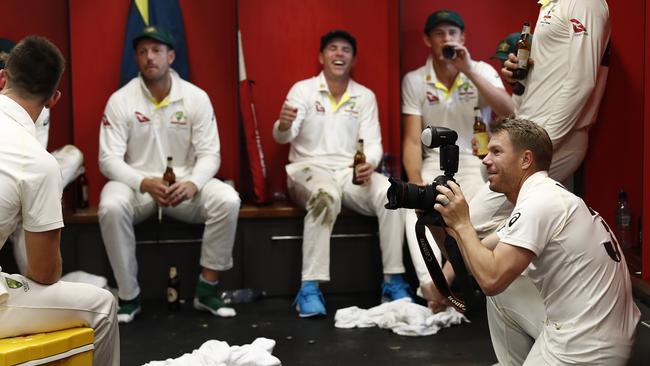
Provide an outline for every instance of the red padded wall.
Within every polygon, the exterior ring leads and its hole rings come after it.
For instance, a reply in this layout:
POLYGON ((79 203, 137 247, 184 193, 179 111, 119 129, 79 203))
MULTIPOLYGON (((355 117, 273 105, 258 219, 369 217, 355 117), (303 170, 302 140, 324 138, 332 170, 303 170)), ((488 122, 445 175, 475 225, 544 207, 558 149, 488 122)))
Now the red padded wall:
POLYGON ((16 42, 28 35, 37 35, 46 37, 60 49, 66 59, 66 69, 61 81, 59 88, 62 92, 62 96, 59 102, 51 111, 51 122, 48 146, 50 151, 62 146, 71 142, 72 135, 71 106, 72 97, 70 83, 71 68, 70 49, 68 35, 68 16, 66 0, 32 0, 28 1, 6 1, 2 3, 2 9, 0 13, 4 15, 0 24, 0 37, 10 39, 16 42))
MULTIPOLYGON (((126 22, 130 0, 116 0, 108 2, 93 2, 82 0, 69 0, 72 65, 72 87, 74 94, 73 112, 74 118, 74 142, 85 154, 88 173, 90 200, 91 205, 97 205, 100 191, 105 181, 99 172, 97 160, 99 124, 108 96, 118 88, 121 58, 126 22)), ((235 23, 235 1, 186 0, 180 2, 183 12, 192 81, 209 94, 216 112, 222 148, 222 164, 217 175, 232 179, 238 178, 238 140, 236 90, 237 81, 235 23)))
POLYGON ((631 0, 627 1, 608 1, 612 23, 612 52, 607 87, 601 106, 597 123, 590 132, 590 145, 585 164, 585 200, 613 226, 618 188, 623 188, 627 191, 633 219, 633 232, 637 231, 638 218, 642 207, 643 161, 643 114, 644 100, 643 96, 644 54, 643 40, 645 16, 644 0, 631 0))
POLYGON ((384 149, 395 157, 399 155, 399 94, 395 92, 399 89, 398 8, 398 0, 358 0, 354 1, 338 0, 325 1, 317 0, 240 0, 238 4, 239 26, 242 34, 248 77, 256 82, 253 90, 269 172, 271 192, 286 191, 286 175, 284 169, 288 154, 288 145, 279 145, 272 139, 272 128, 287 93, 294 83, 317 74, 320 70, 318 58, 320 36, 332 29, 339 28, 347 30, 356 37, 358 45, 357 63, 353 75, 354 79, 373 90, 377 97, 384 149))

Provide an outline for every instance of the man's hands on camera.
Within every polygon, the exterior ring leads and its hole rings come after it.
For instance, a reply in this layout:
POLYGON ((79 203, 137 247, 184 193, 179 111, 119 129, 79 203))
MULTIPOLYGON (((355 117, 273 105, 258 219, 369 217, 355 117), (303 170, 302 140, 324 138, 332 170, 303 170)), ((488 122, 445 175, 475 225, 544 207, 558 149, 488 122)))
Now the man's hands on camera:
POLYGON ((290 105, 286 101, 282 106, 279 116, 279 131, 285 131, 289 129, 296 118, 298 112, 298 108, 290 105))
POLYGON ((433 208, 440 213, 447 225, 446 230, 448 234, 458 241, 459 241, 457 233, 461 227, 468 225, 471 227, 471 224, 468 205, 460 188, 455 182, 449 180, 448 184, 450 188, 440 185, 436 186, 437 191, 441 194, 436 195, 436 202, 433 208))
POLYGON ((176 182, 171 186, 167 186, 165 182, 162 178, 146 178, 141 181, 140 190, 143 193, 149 193, 157 204, 163 207, 170 206, 175 206, 185 200, 190 199, 197 193, 198 189, 194 183, 188 181, 184 182, 176 182))
POLYGON ((361 183, 363 185, 367 184, 370 180, 373 172, 374 171, 371 164, 367 162, 366 162, 358 164, 356 167, 352 167, 356 170, 356 177, 357 181, 361 183))

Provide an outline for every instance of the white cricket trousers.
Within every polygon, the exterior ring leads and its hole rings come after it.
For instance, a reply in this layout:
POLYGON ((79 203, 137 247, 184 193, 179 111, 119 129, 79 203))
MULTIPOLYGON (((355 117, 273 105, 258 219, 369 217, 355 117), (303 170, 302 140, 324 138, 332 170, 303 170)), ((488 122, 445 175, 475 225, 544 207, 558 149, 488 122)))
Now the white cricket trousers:
POLYGON ((330 281, 330 239, 333 227, 342 205, 364 215, 378 217, 379 238, 384 274, 397 274, 405 272, 402 259, 403 237, 403 217, 402 210, 389 210, 383 207, 387 202, 386 193, 390 185, 386 177, 374 171, 369 182, 364 185, 353 185, 352 180, 352 168, 334 170, 309 163, 297 163, 287 164, 288 190, 293 200, 308 211, 304 219, 303 239, 302 281, 330 281))
POLYGON ((41 285, 19 274, 0 273, 0 294, 6 289, 8 296, 0 296, 0 338, 4 338, 65 329, 76 327, 91 327, 94 331, 94 347, 93 366, 120 366, 120 353, 119 330, 116 314, 116 302, 114 297, 110 292, 89 284, 60 281, 51 285, 41 285), (7 279, 14 280, 13 285, 9 285, 7 279))
MULTIPOLYGON (((459 168, 454 178, 460 186, 465 197, 469 201, 484 184, 485 182, 482 171, 482 162, 478 157, 464 154, 459 157, 459 168)), ((405 227, 408 246, 416 274, 421 285, 431 283, 432 279, 428 271, 424 260, 420 251, 415 232, 415 225, 418 217, 413 209, 406 209, 404 214, 405 218, 405 227)), ((443 174, 443 172, 440 167, 440 159, 438 151, 434 149, 434 153, 423 160, 422 169, 422 179, 427 184, 431 184, 436 177, 443 174)), ((428 229, 424 231, 434 254, 439 263, 441 263, 441 253, 439 248, 428 229)))
MULTIPOLYGON (((505 195, 491 191, 488 182, 482 186, 473 199, 469 201, 470 215, 470 219, 479 237, 483 238, 495 231, 500 224, 510 215, 515 206, 506 199, 505 195)), ((576 171, 584 159, 588 145, 588 129, 581 129, 570 134, 561 145, 557 146, 553 154, 552 163, 549 172, 549 176, 553 179, 559 182, 564 182, 576 171)))
MULTIPOLYGON (((140 289, 137 280, 138 267, 136 257, 136 243, 133 225, 141 222, 157 212, 157 206, 150 194, 137 192, 125 184, 117 181, 109 181, 103 188, 101 193, 98 214, 101 233, 118 287, 119 299, 130 300, 139 295, 140 289)), ((205 223, 201 249, 200 266, 211 270, 223 271, 233 267, 232 254, 240 205, 239 194, 230 186, 213 178, 190 200, 184 201, 175 207, 163 207, 163 213, 181 221, 191 223, 205 223)))

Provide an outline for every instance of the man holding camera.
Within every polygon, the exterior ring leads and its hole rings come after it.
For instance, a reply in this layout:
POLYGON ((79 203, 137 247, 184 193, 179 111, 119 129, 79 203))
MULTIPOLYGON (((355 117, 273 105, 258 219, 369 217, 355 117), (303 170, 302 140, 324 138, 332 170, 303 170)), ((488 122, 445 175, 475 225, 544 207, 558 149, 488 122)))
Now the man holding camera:
MULTIPOLYGON (((410 183, 421 185, 431 183, 436 176, 442 174, 440 167, 440 156, 437 150, 422 147, 419 136, 426 126, 436 126, 447 127, 457 131, 460 151, 459 168, 455 177, 470 198, 485 183, 481 171, 481 160, 472 154, 472 143, 475 108, 480 108, 483 120, 490 121, 492 109, 498 115, 507 115, 513 112, 513 104, 498 74, 488 63, 471 60, 469 52, 465 46, 465 23, 459 14, 450 10, 441 10, 433 13, 426 19, 423 38, 425 44, 430 50, 430 54, 424 66, 405 75, 402 82, 402 108, 404 132, 403 139, 403 163, 410 183)), ((432 280, 420 255, 414 229, 417 218, 414 211, 410 210, 405 213, 406 232, 409 248, 420 284, 420 288, 424 297, 431 300, 432 280)), ((433 249, 439 259, 441 253, 435 244, 433 249)), ((427 233, 430 243, 434 240, 427 233)))
MULTIPOLYGON (((630 356, 636 327, 640 314, 633 301, 627 266, 616 239, 603 219, 580 199, 554 180, 548 177, 553 151, 552 140, 543 128, 530 121, 518 119, 506 119, 494 127, 488 155, 483 161, 487 168, 489 185, 492 190, 503 194, 515 205, 512 215, 500 225, 499 229, 481 241, 470 221, 468 204, 460 187, 451 181, 448 187, 439 186, 434 207, 443 217, 447 226, 446 232, 456 239, 464 260, 486 295, 493 296, 502 292, 518 279, 524 269, 543 299, 543 314, 537 314, 539 333, 532 345, 520 350, 509 344, 506 350, 494 346, 501 365, 554 365, 577 364, 600 365, 625 365, 630 356)), ((520 323, 507 312, 503 312, 499 323, 490 323, 493 342, 496 337, 511 339, 520 323)), ((532 309, 520 309, 528 313, 532 309)))
POLYGON ((384 205, 389 184, 386 177, 374 171, 382 156, 382 146, 376 99, 373 92, 351 79, 350 73, 355 63, 357 48, 355 38, 346 31, 334 30, 321 37, 319 59, 323 70, 318 76, 298 82, 291 88, 273 129, 274 140, 279 143, 291 143, 289 158, 290 163, 286 166, 289 193, 295 202, 305 207, 307 214, 304 219, 303 244, 302 285, 295 301, 300 317, 322 316, 326 314, 323 296, 318 287, 319 282, 329 281, 330 238, 333 227, 342 205, 368 216, 377 216, 379 221, 379 236, 385 280, 382 289, 382 300, 387 301, 403 298, 410 298, 407 285, 401 274, 405 271, 402 260, 403 220, 401 211, 387 210, 384 205), (352 167, 358 139, 363 139, 366 162, 352 167), (352 182, 355 168, 356 184, 352 182))
POLYGON ((101 233, 118 287, 119 302, 118 321, 125 323, 131 322, 140 311, 140 289, 137 279, 136 241, 133 225, 154 214, 159 206, 164 213, 182 221, 205 224, 201 249, 200 264, 202 268, 197 283, 193 305, 197 310, 206 311, 221 317, 235 316, 235 310, 225 307, 218 295, 219 272, 233 267, 232 253, 240 204, 238 193, 230 186, 214 178, 220 164, 220 147, 216 119, 209 97, 204 91, 181 78, 170 68, 175 58, 173 36, 165 29, 150 25, 132 39, 140 74, 113 94, 108 101, 100 127, 99 158, 100 170, 110 180, 102 189, 98 213, 101 233), (169 187, 162 178, 168 155, 173 158, 173 169, 178 180, 169 187))

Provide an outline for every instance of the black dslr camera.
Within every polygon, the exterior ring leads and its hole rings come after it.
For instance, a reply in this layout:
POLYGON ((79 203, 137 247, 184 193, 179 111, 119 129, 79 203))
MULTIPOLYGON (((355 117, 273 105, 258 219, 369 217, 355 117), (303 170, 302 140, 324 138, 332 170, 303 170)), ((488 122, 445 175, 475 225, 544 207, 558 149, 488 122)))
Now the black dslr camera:
POLYGON ((441 226, 445 223, 439 213, 433 208, 437 194, 436 186, 441 185, 449 187, 447 183, 454 180, 453 175, 458 171, 459 157, 459 148, 455 143, 458 136, 455 131, 444 127, 430 127, 424 129, 421 135, 421 140, 424 146, 431 148, 436 148, 440 147, 440 166, 444 174, 435 178, 432 184, 423 186, 403 182, 392 177, 389 178, 390 186, 387 192, 388 203, 384 206, 389 209, 407 208, 424 210, 424 215, 431 219, 426 223, 441 226))

